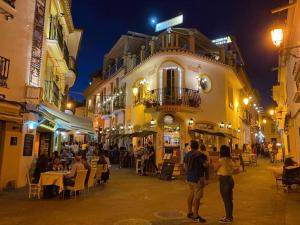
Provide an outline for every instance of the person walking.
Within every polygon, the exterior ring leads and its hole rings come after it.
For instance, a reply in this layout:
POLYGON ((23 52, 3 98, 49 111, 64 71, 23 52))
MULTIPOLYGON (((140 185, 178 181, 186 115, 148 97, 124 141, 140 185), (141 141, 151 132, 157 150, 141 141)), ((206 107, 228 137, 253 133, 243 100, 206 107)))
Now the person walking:
POLYGON ((220 193, 222 197, 224 204, 225 208, 226 216, 220 219, 218 223, 232 223, 233 219, 233 195, 234 181, 232 176, 233 174, 233 163, 230 154, 230 149, 227 145, 222 145, 220 149, 220 155, 219 164, 216 166, 217 174, 219 177, 219 183, 220 193))
POLYGON ((186 172, 186 177, 187 181, 190 191, 187 200, 187 206, 188 210, 187 217, 195 221, 199 221, 200 223, 204 223, 207 221, 199 215, 199 211, 200 201, 203 196, 203 193, 205 185, 205 169, 207 168, 208 164, 207 156, 199 151, 199 146, 198 142, 193 140, 191 143, 191 151, 187 153, 184 159, 184 163, 186 172))

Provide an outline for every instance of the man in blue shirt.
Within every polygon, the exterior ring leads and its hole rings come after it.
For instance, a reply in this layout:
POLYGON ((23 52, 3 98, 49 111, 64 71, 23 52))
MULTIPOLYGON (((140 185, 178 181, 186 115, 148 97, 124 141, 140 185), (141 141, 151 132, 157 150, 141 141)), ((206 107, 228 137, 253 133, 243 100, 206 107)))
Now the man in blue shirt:
POLYGON ((193 140, 191 143, 191 151, 185 156, 184 161, 187 182, 189 186, 190 192, 187 199, 188 211, 187 217, 201 223, 205 223, 207 221, 199 215, 198 210, 199 212, 200 201, 203 196, 203 191, 205 184, 205 172, 208 165, 208 160, 206 155, 199 151, 199 146, 198 142, 193 140))

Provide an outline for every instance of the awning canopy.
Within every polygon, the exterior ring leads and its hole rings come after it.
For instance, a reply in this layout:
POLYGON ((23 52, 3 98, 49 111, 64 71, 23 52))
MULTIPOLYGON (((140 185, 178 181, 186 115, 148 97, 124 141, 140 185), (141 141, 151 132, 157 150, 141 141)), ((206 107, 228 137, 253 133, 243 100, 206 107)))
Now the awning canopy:
POLYGON ((207 134, 215 136, 223 137, 227 137, 237 139, 239 138, 231 134, 218 131, 211 130, 197 129, 193 129, 189 131, 202 134, 207 134))
POLYGON ((91 120, 90 119, 86 119, 80 118, 76 116, 68 114, 65 113, 57 110, 48 108, 44 105, 40 105, 38 108, 40 114, 41 113, 44 118, 55 123, 55 129, 58 130, 65 131, 70 130, 68 131, 73 131, 73 130, 88 134, 95 134, 95 132, 93 129, 93 125, 91 120))

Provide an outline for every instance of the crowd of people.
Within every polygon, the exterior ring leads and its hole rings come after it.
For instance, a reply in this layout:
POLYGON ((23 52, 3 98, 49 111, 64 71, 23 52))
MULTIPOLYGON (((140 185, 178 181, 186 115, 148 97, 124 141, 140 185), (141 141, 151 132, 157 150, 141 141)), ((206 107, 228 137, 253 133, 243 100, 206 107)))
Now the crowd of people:
MULTIPOLYGON (((37 160, 32 166, 31 170, 33 171, 33 182, 38 184, 41 174, 48 171, 68 171, 64 176, 64 186, 74 186, 77 171, 82 170, 87 170, 87 175, 85 179, 86 186, 88 181, 91 168, 91 161, 93 160, 97 162, 97 166, 106 165, 108 169, 102 173, 100 178, 97 182, 106 183, 109 178, 110 173, 109 169, 111 166, 108 154, 103 151, 97 151, 96 149, 90 148, 87 143, 83 149, 81 144, 80 146, 74 148, 77 144, 75 143, 71 145, 68 143, 63 143, 61 152, 55 151, 50 158, 44 154, 40 155, 37 160)), ((47 198, 53 197, 53 196, 58 194, 58 187, 54 186, 46 186, 44 192, 44 196, 47 198)), ((69 192, 65 190, 65 197, 69 197, 69 192)))

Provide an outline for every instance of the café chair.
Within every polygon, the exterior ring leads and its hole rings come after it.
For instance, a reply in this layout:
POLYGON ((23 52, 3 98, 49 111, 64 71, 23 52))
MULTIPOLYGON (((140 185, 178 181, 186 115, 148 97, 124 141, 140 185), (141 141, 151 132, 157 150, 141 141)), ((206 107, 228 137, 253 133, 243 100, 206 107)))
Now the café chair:
POLYGON ((87 174, 87 170, 78 170, 76 173, 75 181, 74 186, 65 186, 65 190, 69 190, 74 192, 75 198, 76 201, 76 194, 77 196, 76 192, 79 191, 83 191, 81 190, 85 191, 85 179, 87 174))
POLYGON ((96 174, 96 180, 100 182, 101 183, 102 178, 102 174, 108 171, 108 165, 106 164, 99 164, 97 165, 96 174))
POLYGON ((29 187, 29 191, 28 196, 29 194, 29 198, 30 200, 31 196, 35 197, 35 196, 39 197, 37 198, 40 199, 41 185, 40 186, 39 182, 35 184, 36 183, 32 183, 28 172, 27 174, 27 180, 29 187))
POLYGON ((95 177, 97 169, 98 168, 91 168, 90 175, 89 175, 87 187, 89 193, 89 188, 94 187, 95 185, 95 177))

